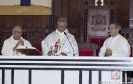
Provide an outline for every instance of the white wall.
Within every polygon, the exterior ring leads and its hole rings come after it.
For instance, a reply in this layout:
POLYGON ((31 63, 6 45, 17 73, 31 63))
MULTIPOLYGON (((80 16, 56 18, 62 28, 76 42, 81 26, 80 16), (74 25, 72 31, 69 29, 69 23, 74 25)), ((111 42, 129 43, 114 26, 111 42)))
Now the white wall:
MULTIPOLYGON (((52 7, 52 0, 31 0, 31 4, 38 5, 40 5, 48 7, 52 7)), ((16 5, 20 4, 20 0, 0 0, 0 6, 3 5, 16 5)))
POLYGON ((20 0, 0 0, 0 6, 3 5, 16 5, 20 4, 20 0))
POLYGON ((31 0, 31 4, 38 5, 40 5, 48 7, 52 7, 52 0, 31 0))

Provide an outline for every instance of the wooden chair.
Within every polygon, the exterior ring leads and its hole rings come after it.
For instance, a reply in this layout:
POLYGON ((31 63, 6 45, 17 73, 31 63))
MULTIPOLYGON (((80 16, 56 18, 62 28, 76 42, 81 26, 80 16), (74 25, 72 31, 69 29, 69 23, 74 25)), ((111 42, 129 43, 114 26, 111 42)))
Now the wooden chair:
POLYGON ((121 33, 128 41, 130 45, 130 49, 131 53, 130 52, 130 57, 133 57, 132 53, 133 51, 132 47, 133 49, 133 28, 125 28, 127 29, 123 29, 122 28, 121 33))
POLYGON ((25 32, 26 38, 29 42, 30 40, 30 44, 31 43, 33 47, 37 48, 39 51, 42 51, 41 45, 41 41, 50 33, 54 30, 47 29, 49 28, 34 27, 29 27, 31 28, 24 28, 26 29, 25 32))
POLYGON ((78 43, 79 52, 79 56, 96 56, 96 50, 98 49, 98 45, 93 43, 83 42, 82 43, 78 43))

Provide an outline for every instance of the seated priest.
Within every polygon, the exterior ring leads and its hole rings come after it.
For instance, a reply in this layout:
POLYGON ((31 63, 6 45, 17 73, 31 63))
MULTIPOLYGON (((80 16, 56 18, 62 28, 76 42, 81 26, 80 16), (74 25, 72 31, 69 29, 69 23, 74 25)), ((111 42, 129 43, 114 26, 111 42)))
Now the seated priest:
POLYGON ((16 48, 20 46, 32 47, 32 46, 29 41, 25 40, 22 36, 22 28, 20 26, 16 26, 13 28, 12 35, 12 36, 4 41, 4 42, 1 53, 2 53, 3 56, 17 56, 26 55, 21 53, 17 51, 16 52, 16 48))
POLYGON ((48 35, 42 42, 42 52, 44 56, 77 56, 79 55, 77 42, 76 41, 73 35, 68 32, 67 27, 67 20, 64 18, 62 17, 58 19, 57 25, 57 29, 53 32, 48 35))
POLYGON ((107 39, 105 41, 103 45, 100 50, 99 56, 102 57, 129 57, 130 55, 130 46, 128 42, 123 36, 119 34, 119 30, 120 31, 122 27, 119 23, 115 22, 113 22, 112 24, 111 22, 109 29, 109 33, 111 37, 110 37, 107 39))

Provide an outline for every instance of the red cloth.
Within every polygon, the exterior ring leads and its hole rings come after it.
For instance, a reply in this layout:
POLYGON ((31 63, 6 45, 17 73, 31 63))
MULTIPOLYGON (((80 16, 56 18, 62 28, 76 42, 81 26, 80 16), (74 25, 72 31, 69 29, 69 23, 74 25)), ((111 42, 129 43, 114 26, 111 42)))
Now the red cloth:
POLYGON ((56 49, 55 53, 57 53, 58 48, 59 44, 58 40, 55 44, 56 49))
POLYGON ((89 49, 79 49, 79 56, 93 56, 93 50, 89 49))
POLYGON ((104 42, 106 39, 107 38, 90 38, 90 43, 93 43, 98 44, 98 41, 100 41, 101 45, 102 46, 104 42))
POLYGON ((41 53, 42 51, 42 50, 41 46, 33 46, 40 51, 41 53))
POLYGON ((130 57, 132 57, 132 47, 130 47, 130 57))
MULTIPOLYGON (((103 44, 106 39, 107 38, 90 38, 90 43, 94 43, 98 45, 99 47, 102 47, 103 44), (100 41, 100 46, 98 43, 98 41, 100 41)), ((98 56, 99 50, 96 50, 96 56, 98 56)))

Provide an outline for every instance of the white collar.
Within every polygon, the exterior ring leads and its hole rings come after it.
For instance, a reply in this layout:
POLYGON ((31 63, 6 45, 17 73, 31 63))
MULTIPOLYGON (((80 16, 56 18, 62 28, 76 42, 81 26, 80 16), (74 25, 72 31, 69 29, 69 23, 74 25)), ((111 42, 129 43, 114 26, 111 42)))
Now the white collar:
POLYGON ((65 32, 68 33, 68 30, 66 28, 65 31, 63 32, 59 32, 57 28, 56 30, 56 34, 57 33, 60 35, 64 35, 64 32, 65 32))
POLYGON ((14 36, 13 39, 14 41, 20 41, 15 39, 14 38, 14 36))
POLYGON ((113 37, 112 38, 112 39, 116 39, 121 35, 118 34, 117 36, 113 37))
MULTIPOLYGON (((15 39, 14 39, 13 35, 10 37, 16 42, 20 41, 15 39)), ((22 36, 20 39, 22 39, 23 40, 22 36)))

